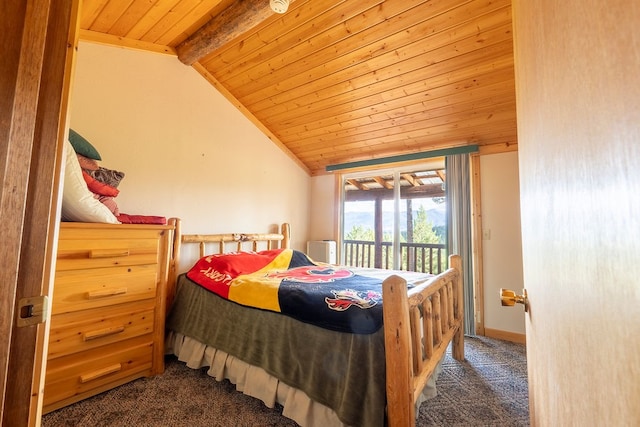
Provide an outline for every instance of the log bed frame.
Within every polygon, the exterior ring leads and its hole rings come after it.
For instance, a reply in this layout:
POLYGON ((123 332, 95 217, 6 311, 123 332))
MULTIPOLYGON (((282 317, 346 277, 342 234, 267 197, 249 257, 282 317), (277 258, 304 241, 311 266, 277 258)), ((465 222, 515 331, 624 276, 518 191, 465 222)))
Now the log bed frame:
MULTIPOLYGON (((416 413, 415 402, 447 350, 448 345, 452 342, 452 357, 457 360, 464 361, 463 310, 463 282, 461 258, 457 255, 449 255, 449 269, 420 285, 408 290, 406 281, 394 274, 383 281, 383 309, 385 344, 387 411, 388 427, 415 426, 416 413)), ((175 229, 167 293, 167 307, 171 306, 174 296, 182 243, 198 243, 200 247, 200 258, 213 251, 206 252, 206 244, 218 244, 218 253, 228 252, 227 246, 232 244, 235 251, 248 250, 257 251, 260 244, 266 249, 290 247, 290 226, 286 223, 282 224, 280 233, 256 234, 181 234, 180 220, 172 217, 171 222, 175 229)))

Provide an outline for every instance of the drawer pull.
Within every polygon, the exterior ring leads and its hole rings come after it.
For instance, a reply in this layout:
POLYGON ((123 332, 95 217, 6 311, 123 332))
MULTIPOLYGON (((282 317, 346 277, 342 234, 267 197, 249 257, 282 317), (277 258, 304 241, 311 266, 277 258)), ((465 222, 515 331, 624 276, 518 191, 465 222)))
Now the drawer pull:
POLYGON ((121 257, 125 257, 130 255, 130 251, 127 249, 94 249, 89 252, 89 258, 95 259, 96 258, 102 258, 121 257))
POLYGON ((87 341, 108 336, 113 335, 124 332, 125 328, 124 324, 119 326, 106 328, 98 330, 86 332, 82 340, 87 341))
POLYGON ((119 371, 122 369, 122 364, 118 363, 95 371, 84 375, 80 375, 80 382, 84 384, 88 382, 99 378, 119 371))
POLYGON ((127 293, 127 288, 120 288, 116 289, 112 289, 92 291, 88 292, 87 295, 88 299, 94 299, 108 297, 113 296, 122 295, 127 293))

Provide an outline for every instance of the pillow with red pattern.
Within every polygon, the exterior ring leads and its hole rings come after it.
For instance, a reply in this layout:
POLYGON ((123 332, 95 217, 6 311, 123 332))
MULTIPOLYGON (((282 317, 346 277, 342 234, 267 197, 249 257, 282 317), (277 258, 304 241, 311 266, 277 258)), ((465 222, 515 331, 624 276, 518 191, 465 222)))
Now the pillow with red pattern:
POLYGON ((103 204, 117 217, 120 215, 119 208, 117 204, 117 203, 113 197, 98 195, 100 194, 94 194, 94 197, 103 204))
POLYGON ((83 170, 82 173, 84 179, 89 189, 92 193, 97 194, 102 196, 115 197, 119 194, 119 190, 107 184, 101 182, 95 179, 83 170))

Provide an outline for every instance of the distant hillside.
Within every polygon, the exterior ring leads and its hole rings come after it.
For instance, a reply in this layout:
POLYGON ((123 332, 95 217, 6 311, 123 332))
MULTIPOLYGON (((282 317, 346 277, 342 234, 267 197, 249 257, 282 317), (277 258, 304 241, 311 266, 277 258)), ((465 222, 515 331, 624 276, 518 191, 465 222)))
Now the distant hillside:
MULTIPOLYGON (((350 231, 355 225, 360 225, 364 228, 374 229, 374 212, 349 212, 345 214, 344 228, 346 232, 350 231)), ((441 207, 426 210, 427 218, 433 223, 434 227, 444 227, 446 224, 446 208, 444 205, 441 207)), ((383 232, 393 232, 393 216, 392 212, 383 212, 383 232)), ((400 231, 406 231, 406 223, 400 223, 400 231)), ((417 210, 414 210, 414 219, 417 215, 417 210)))

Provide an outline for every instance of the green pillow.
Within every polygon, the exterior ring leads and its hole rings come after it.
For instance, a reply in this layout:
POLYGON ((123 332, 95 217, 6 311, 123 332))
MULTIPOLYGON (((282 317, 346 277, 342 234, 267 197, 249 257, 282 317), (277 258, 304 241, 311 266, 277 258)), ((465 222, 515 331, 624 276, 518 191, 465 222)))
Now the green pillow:
POLYGON ((100 155, 93 145, 92 145, 83 137, 72 129, 69 129, 69 136, 68 138, 76 153, 88 158, 96 160, 102 160, 100 155))

